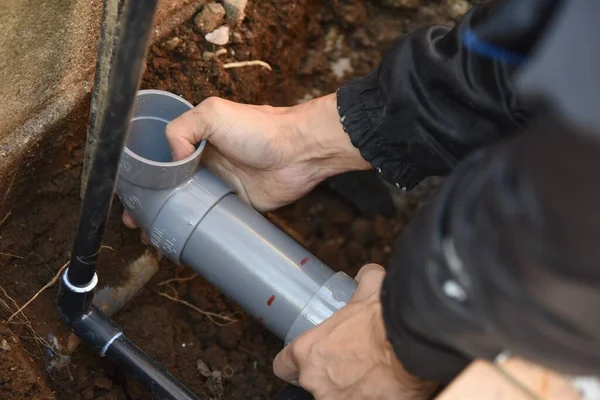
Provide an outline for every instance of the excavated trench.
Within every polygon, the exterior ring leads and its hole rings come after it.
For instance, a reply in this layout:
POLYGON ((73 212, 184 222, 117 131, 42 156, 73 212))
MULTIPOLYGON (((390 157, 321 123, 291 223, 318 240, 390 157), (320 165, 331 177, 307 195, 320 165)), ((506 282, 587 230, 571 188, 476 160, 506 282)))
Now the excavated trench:
MULTIPOLYGON (((465 9, 465 1, 400 1, 334 0, 326 2, 302 0, 250 0, 243 24, 233 29, 229 45, 219 47, 205 41, 193 19, 175 29, 169 37, 151 47, 142 87, 169 90, 195 104, 212 95, 253 104, 292 105, 333 91, 345 80, 368 73, 378 65, 382 53, 400 34, 423 24, 436 22, 449 23, 465 9), (271 65, 272 71, 256 66, 225 70, 224 63, 242 60, 261 60, 271 65), (398 7, 398 3, 420 6, 412 8, 398 7)), ((82 346, 77 347, 55 311, 56 284, 50 287, 7 323, 8 318, 52 279, 68 259, 79 210, 79 186, 88 109, 84 107, 75 111, 66 124, 58 126, 34 158, 22 161, 18 179, 0 214, 0 319, 0 327, 0 398, 8 400, 23 399, 147 399, 151 395, 95 352, 82 346)), ((166 279, 191 277, 191 270, 162 260, 159 271, 138 296, 114 317, 132 340, 202 398, 269 399, 284 386, 272 373, 271 363, 282 343, 200 277, 162 284, 166 279), (236 322, 223 327, 199 312, 158 294, 185 300, 202 310, 235 315, 236 322)), ((296 203, 267 216, 334 269, 353 275, 366 261, 385 264, 395 240, 421 199, 418 192, 399 198, 397 210, 388 217, 363 214, 325 185, 296 203)), ((115 201, 98 272, 102 286, 116 286, 128 277, 126 266, 147 251, 136 232, 128 230, 120 223, 121 205, 115 201)))

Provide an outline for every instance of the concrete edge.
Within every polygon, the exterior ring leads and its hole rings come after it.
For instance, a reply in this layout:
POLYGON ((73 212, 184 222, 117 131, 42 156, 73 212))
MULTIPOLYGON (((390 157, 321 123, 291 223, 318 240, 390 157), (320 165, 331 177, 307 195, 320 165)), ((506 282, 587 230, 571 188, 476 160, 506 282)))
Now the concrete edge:
MULTIPOLYGON (((19 168, 28 166, 20 164, 31 154, 53 128, 59 125, 75 112, 76 107, 80 107, 90 98, 93 85, 94 70, 90 69, 87 80, 76 82, 74 90, 64 90, 60 96, 54 98, 52 102, 46 105, 31 118, 27 120, 11 134, 0 140, 0 220, 5 213, 5 207, 9 202, 9 195, 13 194, 15 187, 21 183, 19 178, 15 179, 19 168)), ((200 0, 159 13, 155 19, 160 22, 156 25, 151 38, 151 43, 157 42, 165 37, 176 27, 191 18, 198 9, 205 2, 200 0)))

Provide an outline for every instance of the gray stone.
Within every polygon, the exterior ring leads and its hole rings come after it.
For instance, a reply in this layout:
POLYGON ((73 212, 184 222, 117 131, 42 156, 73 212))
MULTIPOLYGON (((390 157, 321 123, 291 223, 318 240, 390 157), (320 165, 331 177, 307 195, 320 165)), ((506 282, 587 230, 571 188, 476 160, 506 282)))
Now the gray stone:
POLYGON ((245 16, 245 9, 249 0, 224 0, 223 4, 225 8, 228 20, 236 24, 240 24, 244 20, 245 16))
POLYGON ((194 18, 194 25, 196 30, 202 34, 206 34, 213 31, 223 24, 224 19, 226 14, 225 8, 221 4, 215 3, 207 3, 202 9, 194 18))

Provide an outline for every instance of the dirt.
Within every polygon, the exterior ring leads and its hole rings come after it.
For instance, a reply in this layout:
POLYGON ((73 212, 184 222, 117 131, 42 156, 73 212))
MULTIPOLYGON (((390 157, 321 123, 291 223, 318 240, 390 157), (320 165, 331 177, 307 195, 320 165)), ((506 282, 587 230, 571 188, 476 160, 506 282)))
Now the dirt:
MULTIPOLYGON (((258 104, 291 105, 334 91, 343 81, 368 73, 379 65, 381 54, 402 33, 429 22, 451 22, 451 2, 421 1, 422 7, 412 9, 383 6, 379 1, 347 0, 318 1, 298 0, 250 0, 246 11, 247 17, 239 27, 232 26, 232 42, 224 47, 227 54, 217 55, 220 47, 210 44, 195 30, 193 19, 175 29, 170 36, 150 49, 143 87, 167 90, 178 94, 195 104, 210 96, 219 96, 241 102, 258 104), (257 66, 225 70, 225 62, 261 60, 269 64, 273 71, 257 66)), ((170 278, 191 276, 190 270, 162 260, 160 271, 138 296, 114 317, 128 337, 202 398, 269 399, 285 385, 272 374, 271 364, 282 343, 201 278, 170 285, 169 292, 205 310, 236 315, 237 322, 228 326, 217 326, 195 311, 158 295, 158 283, 170 278)), ((48 282, 68 259, 80 207, 79 184, 86 123, 82 120, 76 129, 62 133, 55 153, 46 155, 26 191, 0 217, 8 216, 0 226, 0 287, 0 320, 4 320, 48 282)), ((151 397, 139 384, 124 375, 111 363, 83 345, 70 355, 64 350, 69 334, 57 316, 55 305, 56 290, 56 285, 40 295, 23 313, 8 324, 0 325, 0 345, 10 339, 10 350, 0 349, 0 398, 10 400, 30 398, 82 399, 145 399, 151 397)), ((333 268, 353 275, 367 262, 386 263, 395 239, 410 219, 420 200, 420 194, 398 195, 401 200, 395 216, 367 218, 349 203, 323 186, 299 201, 267 216, 333 268)), ((137 232, 126 229, 120 222, 121 205, 114 203, 99 267, 100 286, 114 285, 126 278, 125 266, 145 251, 137 232)))

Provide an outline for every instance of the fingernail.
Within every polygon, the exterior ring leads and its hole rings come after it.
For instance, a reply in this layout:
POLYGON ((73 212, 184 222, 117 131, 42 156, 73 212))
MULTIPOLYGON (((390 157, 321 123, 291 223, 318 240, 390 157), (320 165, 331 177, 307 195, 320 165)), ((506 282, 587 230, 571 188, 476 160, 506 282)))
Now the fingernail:
POLYGON ((126 213, 124 213, 122 217, 122 221, 127 227, 132 229, 135 228, 132 224, 132 220, 130 216, 126 213))

